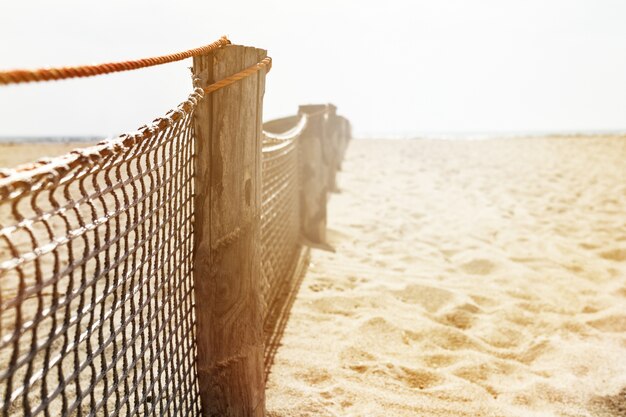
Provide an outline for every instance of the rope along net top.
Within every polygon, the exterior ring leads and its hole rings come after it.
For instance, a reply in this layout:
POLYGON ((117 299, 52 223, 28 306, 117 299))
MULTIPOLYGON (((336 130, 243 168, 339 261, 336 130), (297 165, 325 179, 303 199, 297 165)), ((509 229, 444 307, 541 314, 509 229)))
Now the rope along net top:
MULTIPOLYGON (((261 274, 263 297, 266 313, 265 322, 266 334, 269 338, 273 333, 274 322, 279 314, 285 294, 281 292, 290 290, 288 282, 292 277, 297 262, 300 248, 299 184, 297 139, 305 128, 307 119, 305 115, 296 127, 282 135, 276 135, 265 132, 262 153, 262 195, 261 218, 261 274)), ((266 339, 266 350, 271 348, 270 340, 266 339)))
POLYGON ((195 355, 191 266, 193 222, 193 135, 190 123, 193 110, 203 91, 197 91, 175 111, 134 135, 130 135, 23 173, 12 189, 2 187, 0 246, 0 286, 1 298, 0 361, 10 365, 0 373, 2 415, 163 415, 169 412, 184 415, 198 414, 199 406, 193 359, 195 355))
POLYGON ((262 167, 261 245, 261 284, 265 309, 264 323, 265 363, 266 379, 269 374, 280 340, 286 320, 303 272, 297 269, 303 262, 307 262, 306 258, 308 254, 301 244, 300 213, 300 164, 299 139, 307 124, 308 117, 304 114, 292 129, 282 134, 263 132, 262 167))
MULTIPOLYGON (((200 407, 195 361, 196 354, 193 286, 194 186, 194 159, 195 139, 192 121, 197 104, 207 93, 226 86, 272 64, 266 59, 205 89, 196 88, 181 105, 136 133, 125 135, 64 156, 0 172, 0 361, 4 366, 0 371, 0 412, 1 416, 68 415, 83 416, 178 415, 199 415, 200 407)), ((195 51, 202 53, 223 46, 222 42, 195 51)))
POLYGON ((207 53, 223 46, 231 44, 227 37, 223 36, 219 40, 204 46, 182 52, 161 56, 128 61, 70 67, 52 68, 47 68, 32 70, 25 70, 21 69, 6 71, 0 71, 0 85, 44 81, 57 80, 80 77, 87 77, 116 72, 126 71, 149 67, 178 61, 207 53))

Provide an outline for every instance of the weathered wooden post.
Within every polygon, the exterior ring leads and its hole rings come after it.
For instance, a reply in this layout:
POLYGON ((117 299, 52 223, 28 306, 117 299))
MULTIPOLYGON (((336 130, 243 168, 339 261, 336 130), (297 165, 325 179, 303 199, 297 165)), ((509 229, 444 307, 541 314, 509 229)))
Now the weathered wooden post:
POLYGON ((338 169, 341 170, 342 165, 349 142, 352 139, 350 122, 344 117, 338 115, 338 120, 340 124, 340 128, 341 134, 340 133, 341 140, 341 144, 339 152, 339 160, 338 169))
POLYGON ((338 168, 339 160, 339 140, 338 117, 336 111, 336 106, 332 104, 327 104, 328 109, 326 119, 324 125, 324 147, 325 163, 327 166, 328 176, 327 174, 328 190, 332 192, 338 191, 336 180, 336 175, 338 168))
POLYGON ((314 243, 326 243, 326 229, 327 213, 326 208, 328 187, 327 172, 323 154, 324 126, 328 106, 324 105, 300 105, 299 110, 299 115, 306 114, 308 118, 306 127, 299 138, 300 184, 300 213, 302 234, 308 240, 314 243))
MULTIPOLYGON (((260 261, 259 226, 260 214, 262 107, 265 84, 265 69, 208 95, 200 102, 195 112, 194 126, 196 139, 195 228, 195 252, 194 275, 197 328, 197 367, 201 399, 204 416, 263 416, 265 412, 263 362, 263 316, 260 286, 260 261)), ((242 46, 228 46, 208 54, 194 58, 193 73, 204 87, 255 64, 266 56, 266 51, 242 46)))

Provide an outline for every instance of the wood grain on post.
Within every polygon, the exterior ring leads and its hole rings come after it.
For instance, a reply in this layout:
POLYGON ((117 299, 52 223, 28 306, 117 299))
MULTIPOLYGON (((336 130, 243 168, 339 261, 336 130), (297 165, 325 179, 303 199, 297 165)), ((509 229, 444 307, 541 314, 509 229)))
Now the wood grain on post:
POLYGON ((300 105, 299 114, 308 114, 307 125, 299 138, 300 184, 300 213, 302 233, 307 240, 316 243, 326 243, 327 204, 328 182, 328 174, 324 159, 323 149, 325 116, 328 106, 324 105, 300 105))
MULTIPOLYGON (((261 140, 262 102, 265 85, 265 69, 236 83, 210 94, 201 100, 195 112, 194 126, 196 139, 195 226, 195 252, 194 275, 196 312, 197 368, 203 416, 263 416, 265 412, 263 361, 263 316, 260 286, 260 254, 259 235, 261 176, 261 140)), ((204 87, 257 63, 266 56, 266 51, 242 46, 227 46, 209 54, 193 58, 193 73, 204 87)))

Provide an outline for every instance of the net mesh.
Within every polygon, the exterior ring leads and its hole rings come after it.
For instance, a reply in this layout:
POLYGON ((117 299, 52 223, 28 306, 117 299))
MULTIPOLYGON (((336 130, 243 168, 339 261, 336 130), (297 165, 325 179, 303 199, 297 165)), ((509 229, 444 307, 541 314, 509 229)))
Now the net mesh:
POLYGON ((273 351, 273 336, 283 308, 288 301, 300 255, 301 246, 300 241, 299 196, 297 132, 289 138, 278 140, 265 137, 262 155, 262 196, 261 219, 261 278, 263 298, 265 305, 265 321, 266 370, 271 362, 268 353, 273 351))
POLYGON ((195 366, 195 325, 192 272, 193 237, 194 161, 193 109, 203 93, 197 89, 185 102, 162 118, 132 134, 54 160, 44 161, 0 179, 0 364, 0 409, 3 416, 34 415, 56 416, 199 415, 200 408, 195 366))
MULTIPOLYGON (((181 106, 137 132, 53 159, 43 160, 17 170, 0 170, 0 365, 0 411, 2 416, 63 416, 200 415, 201 407, 197 376, 193 277, 195 148, 193 117, 196 105, 206 92, 197 88, 181 106)), ((296 125, 285 134, 264 133, 262 152, 261 255, 261 289, 264 302, 265 370, 267 375, 307 262, 308 251, 301 244, 301 145, 298 140, 308 122, 306 116, 282 120, 278 125, 296 125)))

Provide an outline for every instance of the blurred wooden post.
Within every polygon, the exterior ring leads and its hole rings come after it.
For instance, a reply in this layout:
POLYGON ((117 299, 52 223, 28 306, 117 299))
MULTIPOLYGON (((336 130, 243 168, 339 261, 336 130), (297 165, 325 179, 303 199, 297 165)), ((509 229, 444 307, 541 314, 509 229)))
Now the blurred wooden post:
POLYGON ((339 141, 338 153, 337 160, 337 169, 339 172, 342 168, 342 165, 349 142, 351 139, 351 132, 350 125, 349 121, 345 118, 341 116, 336 116, 339 141))
MULTIPOLYGON (((199 103, 195 113, 194 125, 196 138, 195 227, 195 252, 194 275, 197 328, 197 367, 203 416, 263 416, 265 412, 262 307, 260 285, 260 232, 261 142, 262 102, 265 85, 265 69, 253 75, 206 96, 199 103)), ((206 55, 194 58, 193 73, 204 87, 255 64, 266 56, 266 51, 242 46, 227 46, 206 55)))
POLYGON ((327 184, 327 169, 324 162, 323 148, 325 115, 328 107, 324 105, 300 105, 299 110, 299 115, 306 114, 308 118, 307 125, 299 139, 300 145, 300 193, 301 227, 303 236, 310 241, 316 243, 326 243, 326 227, 327 215, 326 206, 328 189, 327 184))
POLYGON ((331 192, 337 192, 336 174, 338 169, 339 149, 339 139, 340 141, 336 110, 336 106, 332 104, 327 105, 328 110, 325 124, 324 147, 326 149, 325 156, 326 156, 325 160, 327 167, 328 174, 327 178, 328 182, 328 190, 331 192))

